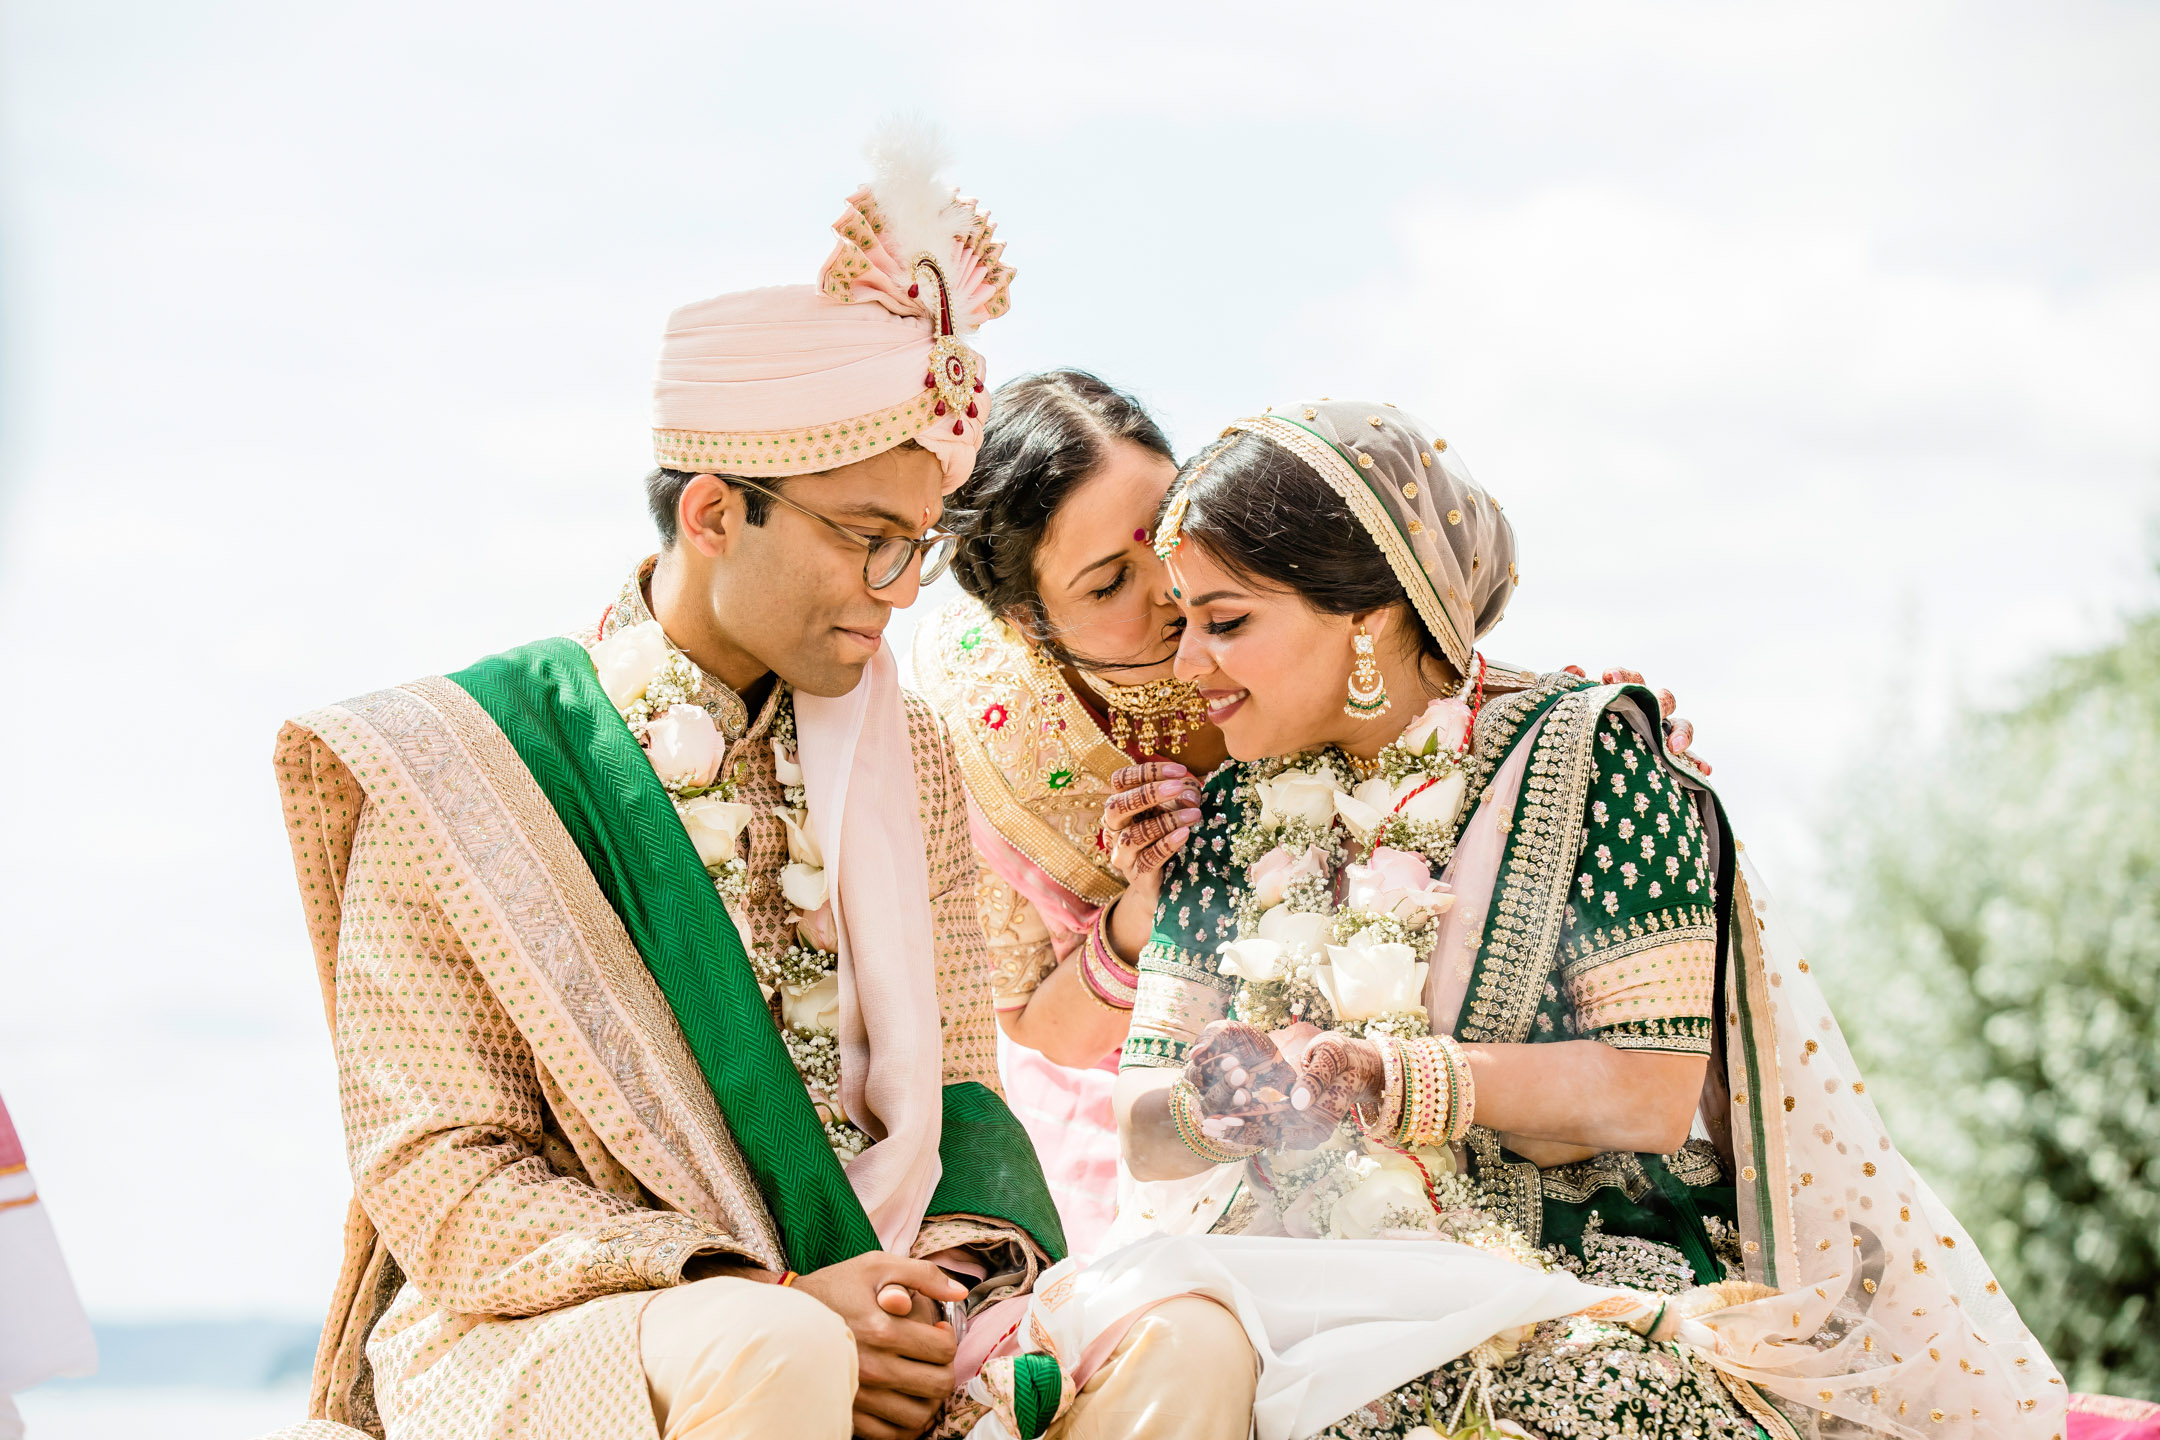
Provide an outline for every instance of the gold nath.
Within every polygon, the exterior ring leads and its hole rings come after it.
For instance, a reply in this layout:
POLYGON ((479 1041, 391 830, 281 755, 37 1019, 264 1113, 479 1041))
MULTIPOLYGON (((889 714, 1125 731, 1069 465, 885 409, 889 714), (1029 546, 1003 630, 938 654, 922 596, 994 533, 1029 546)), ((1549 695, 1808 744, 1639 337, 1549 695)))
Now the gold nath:
POLYGON ((1135 686, 1121 686, 1082 671, 1090 689, 1102 698, 1112 714, 1112 743, 1130 753, 1136 741, 1140 754, 1180 754, 1186 736, 1206 723, 1206 703, 1193 686, 1171 676, 1135 686))

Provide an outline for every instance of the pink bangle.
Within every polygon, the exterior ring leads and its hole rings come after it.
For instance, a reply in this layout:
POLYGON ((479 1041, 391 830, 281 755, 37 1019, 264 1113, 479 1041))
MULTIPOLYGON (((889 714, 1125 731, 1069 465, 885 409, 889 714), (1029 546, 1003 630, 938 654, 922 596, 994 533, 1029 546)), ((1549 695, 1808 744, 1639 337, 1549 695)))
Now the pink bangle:
POLYGON ((1080 971, 1083 984, 1096 999, 1113 1008, 1130 1011, 1136 1004, 1139 973, 1121 961, 1108 940, 1106 929, 1110 907, 1105 905, 1087 931, 1080 953, 1080 971))

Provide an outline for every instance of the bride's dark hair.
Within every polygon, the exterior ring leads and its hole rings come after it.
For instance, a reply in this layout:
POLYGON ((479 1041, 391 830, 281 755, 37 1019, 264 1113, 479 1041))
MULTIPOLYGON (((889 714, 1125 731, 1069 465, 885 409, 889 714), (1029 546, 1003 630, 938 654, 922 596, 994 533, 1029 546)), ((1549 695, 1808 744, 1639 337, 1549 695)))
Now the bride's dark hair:
POLYGON ((1099 671, 1118 668, 1069 653, 1057 640, 1041 597, 1034 557, 1054 514, 1069 494, 1106 460, 1111 442, 1125 440, 1175 463, 1167 437, 1136 399, 1087 372, 1067 369, 1023 377, 1001 386, 992 396, 982 444, 969 478, 947 498, 942 525, 961 536, 952 567, 960 586, 995 615, 1013 620, 1029 639, 1060 661, 1099 671))
POLYGON ((1221 439, 1188 462, 1169 497, 1187 496, 1179 533, 1185 543, 1198 545, 1231 575, 1264 588, 1292 591, 1321 613, 1346 616, 1403 604, 1421 653, 1439 661, 1453 675, 1455 666, 1409 605, 1409 596, 1382 553, 1346 503, 1324 479, 1286 449, 1261 436, 1240 431, 1221 439))

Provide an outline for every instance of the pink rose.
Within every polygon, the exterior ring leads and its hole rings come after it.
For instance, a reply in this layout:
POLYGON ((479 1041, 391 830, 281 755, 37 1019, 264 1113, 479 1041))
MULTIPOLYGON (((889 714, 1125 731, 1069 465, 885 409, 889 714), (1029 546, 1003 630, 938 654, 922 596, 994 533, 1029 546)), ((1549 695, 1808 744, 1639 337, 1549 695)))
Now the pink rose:
POLYGON ((1367 864, 1352 864, 1345 868, 1346 891, 1344 901, 1347 907, 1391 916, 1406 924, 1415 924, 1427 913, 1443 913, 1452 905, 1454 896, 1448 887, 1432 877, 1429 864, 1421 855, 1386 847, 1376 848, 1367 864))
POLYGON ((1309 847, 1294 855, 1286 847, 1278 846, 1271 850, 1252 866, 1248 876, 1256 902, 1262 910, 1270 909, 1282 902, 1289 887, 1300 879, 1325 876, 1323 861, 1317 849, 1309 847))
POLYGON ((699 706, 678 702, 647 724, 645 746, 650 760, 661 780, 685 787, 701 787, 711 784, 718 772, 723 756, 723 742, 710 716, 699 706))
POLYGON ((1456 697, 1432 701, 1404 731, 1401 742, 1408 752, 1415 755, 1433 755, 1458 749, 1466 736, 1471 722, 1471 713, 1466 703, 1456 697))
POLYGON ((827 953, 837 953, 837 930, 830 899, 816 910, 802 915, 796 921, 797 934, 804 944, 827 953))

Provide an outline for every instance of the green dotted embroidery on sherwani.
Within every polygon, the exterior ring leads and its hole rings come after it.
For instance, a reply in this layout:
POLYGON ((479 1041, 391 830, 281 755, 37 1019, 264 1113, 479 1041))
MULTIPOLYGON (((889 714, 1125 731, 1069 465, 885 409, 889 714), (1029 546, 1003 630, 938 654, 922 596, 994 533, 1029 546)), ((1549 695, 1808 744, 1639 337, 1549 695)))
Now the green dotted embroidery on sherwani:
POLYGON ((1227 1016, 1237 983, 1218 974, 1217 946, 1236 937, 1236 903, 1243 886, 1243 870, 1230 862, 1230 834, 1243 820, 1250 802, 1246 764, 1234 762, 1220 768, 1202 785, 1202 820, 1179 853, 1165 868, 1163 892, 1157 906, 1154 930, 1139 959, 1140 980, 1132 1022, 1120 1068, 1182 1068, 1192 1044, 1207 1023, 1227 1016))

